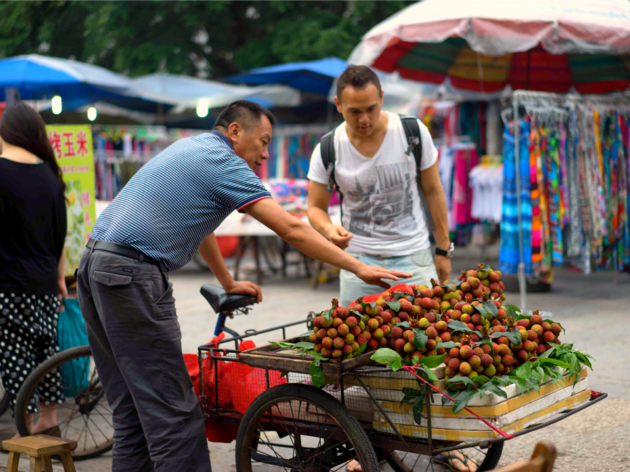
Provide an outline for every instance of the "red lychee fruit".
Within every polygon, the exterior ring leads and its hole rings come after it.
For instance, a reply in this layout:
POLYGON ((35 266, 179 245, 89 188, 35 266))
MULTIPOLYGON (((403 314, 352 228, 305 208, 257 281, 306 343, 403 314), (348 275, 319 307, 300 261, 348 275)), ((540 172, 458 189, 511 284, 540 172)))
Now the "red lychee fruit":
POLYGON ((322 327, 321 322, 323 320, 323 316, 317 316, 313 321, 313 326, 316 328, 320 328, 322 327))
POLYGON ((401 312, 398 313, 398 317, 399 317, 401 321, 408 321, 409 319, 409 314, 401 311, 401 312))
POLYGON ((344 339, 340 337, 337 337, 333 339, 333 344, 334 348, 338 349, 342 349, 345 344, 344 339))
POLYGON ((488 366, 484 368, 484 369, 482 372, 484 375, 490 378, 494 376, 495 375, 497 371, 495 366, 491 364, 491 365, 488 366))
POLYGON ((426 318, 429 322, 430 323, 435 323, 437 320, 437 315, 434 313, 430 312, 425 315, 425 320, 426 318))
POLYGON ((404 350, 405 353, 410 354, 416 350, 416 348, 414 344, 410 342, 407 342, 404 346, 403 350, 404 350))
POLYGON ((323 317, 322 316, 322 320, 320 322, 322 327, 326 329, 330 328, 331 327, 333 323, 333 319, 327 319, 323 317))
POLYGON ((542 344, 539 344, 537 350, 537 354, 540 355, 544 353, 547 349, 546 345, 542 344))
POLYGON ((372 335, 370 331, 368 330, 364 330, 361 334, 365 337, 368 342, 371 338, 372 340, 372 335))
POLYGON ((524 327, 525 329, 529 328, 530 324, 530 320, 525 318, 517 321, 516 324, 517 325, 524 327))
POLYGON ((342 349, 334 349, 332 353, 332 357, 335 358, 341 358, 343 354, 343 353, 342 349))
POLYGON ((351 345, 355 340, 355 336, 353 334, 349 333, 344 338, 345 344, 351 345))
POLYGON ((526 350, 522 349, 523 350, 519 350, 516 354, 516 357, 519 362, 519 363, 523 363, 527 361, 528 359, 528 353, 526 350))
POLYGON ((323 347, 320 353, 323 357, 330 358, 332 357, 332 350, 328 348, 323 347))
POLYGON ((460 357, 464 359, 470 359, 473 355, 473 350, 470 346, 466 345, 460 348, 460 357))
POLYGON ((399 338, 395 340, 395 349, 398 351, 402 351, 406 343, 406 342, 403 338, 399 338))
POLYGON ((471 322, 475 325, 480 325, 482 321, 482 319, 481 315, 477 314, 475 314, 471 316, 471 322))
POLYGON ((501 363, 502 357, 498 355, 495 355, 493 358, 493 365, 497 366, 497 365, 501 363))
POLYGON ((407 300, 403 298, 403 299, 400 300, 400 310, 405 312, 407 313, 411 313, 413 309, 413 305, 407 300))
POLYGON ((424 288, 426 289, 422 289, 420 292, 421 297, 426 298, 433 298, 435 295, 433 289, 429 288, 424 288))
POLYGON ((449 356, 452 358, 458 358, 460 355, 460 349, 456 347, 454 347, 449 350, 449 356))
POLYGON ((401 338, 403 335, 403 329, 400 327, 394 327, 392 330, 392 337, 395 339, 401 338))
POLYGON ((498 365, 493 364, 493 365, 496 369, 496 373, 500 375, 500 374, 504 373, 505 369, 505 365, 504 367, 503 364, 499 363, 498 365))
POLYGON ((384 333, 382 329, 378 328, 374 330, 373 335, 373 339, 379 340, 383 338, 384 337, 384 333))
POLYGON ((498 312, 497 317, 499 320, 503 320, 507 318, 507 313, 502 308, 497 310, 498 312))
POLYGON ((473 348, 473 354, 479 356, 477 357, 481 357, 484 353, 482 348, 478 346, 473 348))
POLYGON ((361 325, 358 325, 350 330, 350 333, 354 335, 356 338, 360 333, 361 335, 362 330, 360 326, 361 325))
POLYGON ((531 353, 537 349, 537 345, 535 342, 527 340, 527 341, 524 342, 523 345, 524 350, 531 353))
POLYGON ((497 271, 493 271, 488 274, 488 279, 490 282, 491 283, 498 283, 500 279, 500 273, 495 272, 497 271))
POLYGON ((496 350, 495 348, 495 354, 502 356, 507 354, 509 350, 507 343, 503 344, 499 344, 497 348, 496 350))
POLYGON ((366 343, 367 343, 368 340, 367 339, 363 334, 359 334, 359 335, 355 337, 355 342, 356 342, 361 346, 366 343))
POLYGON ((553 332, 552 331, 548 331, 543 334, 543 339, 546 343, 550 343, 554 341, 556 338, 553 332))
POLYGON ((425 330, 425 334, 431 339, 433 339, 437 337, 438 335, 438 333, 436 329, 432 327, 430 327, 425 330))
POLYGON ((379 340, 379 346, 382 347, 387 347, 388 343, 388 339, 384 337, 379 340))
POLYGON ((466 324, 470 323, 471 321, 471 316, 469 315, 464 313, 460 318, 460 321, 466 324))
POLYGON ((387 325, 383 325, 379 328, 383 331, 384 336, 388 336, 390 334, 391 330, 391 328, 387 325))
POLYGON ((362 305, 358 304, 356 304, 353 308, 352 306, 352 310, 357 312, 358 314, 363 315, 365 314, 365 311, 362 305))
POLYGON ((309 335, 309 342, 316 344, 319 343, 319 339, 316 333, 313 333, 309 335))
POLYGON ((418 323, 418 327, 422 329, 427 329, 430 325, 430 323, 428 319, 426 318, 422 318, 418 323))
POLYGON ((444 321, 438 321, 436 324, 435 329, 436 329, 438 333, 443 333, 447 331, 448 327, 446 322, 444 321))
POLYGON ((330 328, 327 332, 327 336, 333 339, 337 337, 338 337, 338 331, 334 328, 330 328))
POLYGON ((376 330, 379 326, 378 320, 374 318, 372 318, 367 322, 367 326, 370 331, 372 331, 376 330))
POLYGON ((539 338, 538 337, 537 333, 532 330, 528 330, 527 333, 527 340, 531 341, 535 341, 539 338))
POLYGON ((543 318, 539 315, 533 315, 530 319, 530 323, 533 325, 541 325, 543 321, 543 318))
POLYGON ((350 328, 345 324, 341 324, 341 325, 337 327, 337 329, 339 336, 345 336, 350 333, 350 328))
POLYGON ((542 325, 544 331, 548 331, 551 330, 551 324, 548 322, 543 322, 542 325))
POLYGON ((319 330, 318 330, 316 334, 318 338, 320 340, 325 338, 327 334, 327 330, 323 328, 319 330))
POLYGON ((471 341, 476 343, 480 341, 480 337, 478 335, 474 334, 472 334, 471 337, 471 341))
POLYGON ((353 353, 353 346, 351 345, 345 345, 342 349, 343 354, 345 355, 349 355, 353 353))
POLYGON ((336 329, 341 325, 343 324, 343 320, 340 318, 336 318, 332 320, 334 321, 333 322, 332 327, 336 329))
POLYGON ((453 369, 451 370, 457 371, 459 368, 461 361, 457 358, 451 358, 448 364, 448 368, 453 369))
POLYGON ((540 324, 535 324, 531 326, 531 331, 534 331, 537 335, 538 337, 542 337, 544 330, 540 324))
POLYGON ((481 364, 483 367, 487 367, 493 364, 493 358, 491 355, 484 353, 481 357, 481 364))
POLYGON ((387 338, 388 342, 388 347, 391 349, 395 349, 395 342, 396 340, 390 336, 390 337, 387 338))
POLYGON ((472 371, 472 366, 467 362, 462 362, 459 367, 459 371, 464 375, 469 375, 472 371))
POLYGON ((501 362, 504 366, 509 367, 513 365, 514 364, 514 360, 512 356, 508 355, 506 355, 502 357, 502 361, 501 362))
POLYGON ((375 339, 370 339, 368 342, 368 349, 370 350, 374 350, 378 349, 379 345, 379 341, 375 339))
POLYGON ((435 339, 429 339, 426 344, 425 346, 427 349, 428 350, 435 350, 437 346, 437 343, 435 339))
POLYGON ((312 349, 316 350, 314 351, 320 353, 323 347, 321 343, 317 343, 319 344, 315 344, 314 348, 312 349))
POLYGON ((450 333, 448 332, 444 332, 439 335, 440 339, 445 343, 451 341, 452 339, 452 337, 450 333))
POLYGON ((473 355, 468 361, 471 366, 473 369, 479 367, 481 364, 481 359, 479 356, 475 355, 473 355))
POLYGON ((433 300, 430 298, 422 298, 420 304, 421 307, 427 309, 431 309, 433 306, 433 300))
POLYGON ((415 357, 416 359, 417 357, 418 361, 422 359, 423 358, 423 354, 419 351, 414 351, 411 355, 412 362, 413 361, 415 357))
POLYGON ((348 316, 346 319, 346 324, 347 324, 349 328, 354 328, 356 325, 357 327, 358 322, 357 318, 354 316, 348 316))
POLYGON ((550 328, 554 335, 557 337, 561 334, 562 330, 562 329, 561 325, 556 323, 552 323, 550 328))

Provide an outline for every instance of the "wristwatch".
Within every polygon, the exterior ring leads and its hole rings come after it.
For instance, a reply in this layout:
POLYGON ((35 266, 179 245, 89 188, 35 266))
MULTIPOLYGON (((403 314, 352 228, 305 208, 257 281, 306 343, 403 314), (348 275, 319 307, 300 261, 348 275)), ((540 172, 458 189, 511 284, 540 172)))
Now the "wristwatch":
POLYGON ((451 242, 448 250, 443 250, 438 247, 436 247, 435 254, 439 256, 444 256, 450 258, 452 258, 454 251, 454 244, 455 243, 451 242))

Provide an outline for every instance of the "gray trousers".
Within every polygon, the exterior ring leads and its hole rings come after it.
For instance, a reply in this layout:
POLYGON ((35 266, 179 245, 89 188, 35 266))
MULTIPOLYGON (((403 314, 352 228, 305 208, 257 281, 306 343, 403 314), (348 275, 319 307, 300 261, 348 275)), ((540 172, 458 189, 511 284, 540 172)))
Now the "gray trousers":
POLYGON ((112 472, 209 472, 211 469, 203 416, 182 355, 180 326, 177 319, 172 287, 165 272, 155 265, 99 250, 86 249, 81 259, 78 271, 78 293, 82 313, 85 320, 94 361, 113 415, 114 433, 112 472))

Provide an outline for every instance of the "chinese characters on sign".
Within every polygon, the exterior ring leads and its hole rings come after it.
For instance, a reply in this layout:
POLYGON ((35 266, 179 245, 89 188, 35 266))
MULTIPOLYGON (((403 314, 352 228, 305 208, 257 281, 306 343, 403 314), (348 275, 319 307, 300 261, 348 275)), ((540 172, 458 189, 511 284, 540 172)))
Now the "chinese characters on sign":
POLYGON ((66 199, 68 227, 65 246, 66 250, 66 275, 72 275, 77 267, 83 250, 90 237, 96 214, 95 209, 95 179, 93 149, 91 129, 86 125, 52 125, 47 127, 47 133, 59 165, 62 170, 67 187, 66 192, 66 199))

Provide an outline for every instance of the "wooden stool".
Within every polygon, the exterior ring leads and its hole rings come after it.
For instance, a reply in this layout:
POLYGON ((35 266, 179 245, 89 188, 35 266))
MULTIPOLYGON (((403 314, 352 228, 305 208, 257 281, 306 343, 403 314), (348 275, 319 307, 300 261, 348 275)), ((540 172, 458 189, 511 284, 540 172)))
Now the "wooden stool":
POLYGON ((52 455, 59 455, 65 472, 76 472, 71 455, 71 451, 75 450, 77 446, 77 442, 55 437, 43 435, 36 435, 9 440, 5 440, 2 444, 4 449, 10 452, 8 461, 7 472, 18 472, 18 465, 21 453, 30 456, 30 472, 53 472, 51 458, 52 455))
POLYGON ((550 441, 544 440, 536 444, 536 445, 530 461, 524 460, 505 467, 500 469, 496 469, 490 472, 552 472, 557 453, 555 446, 550 441))

